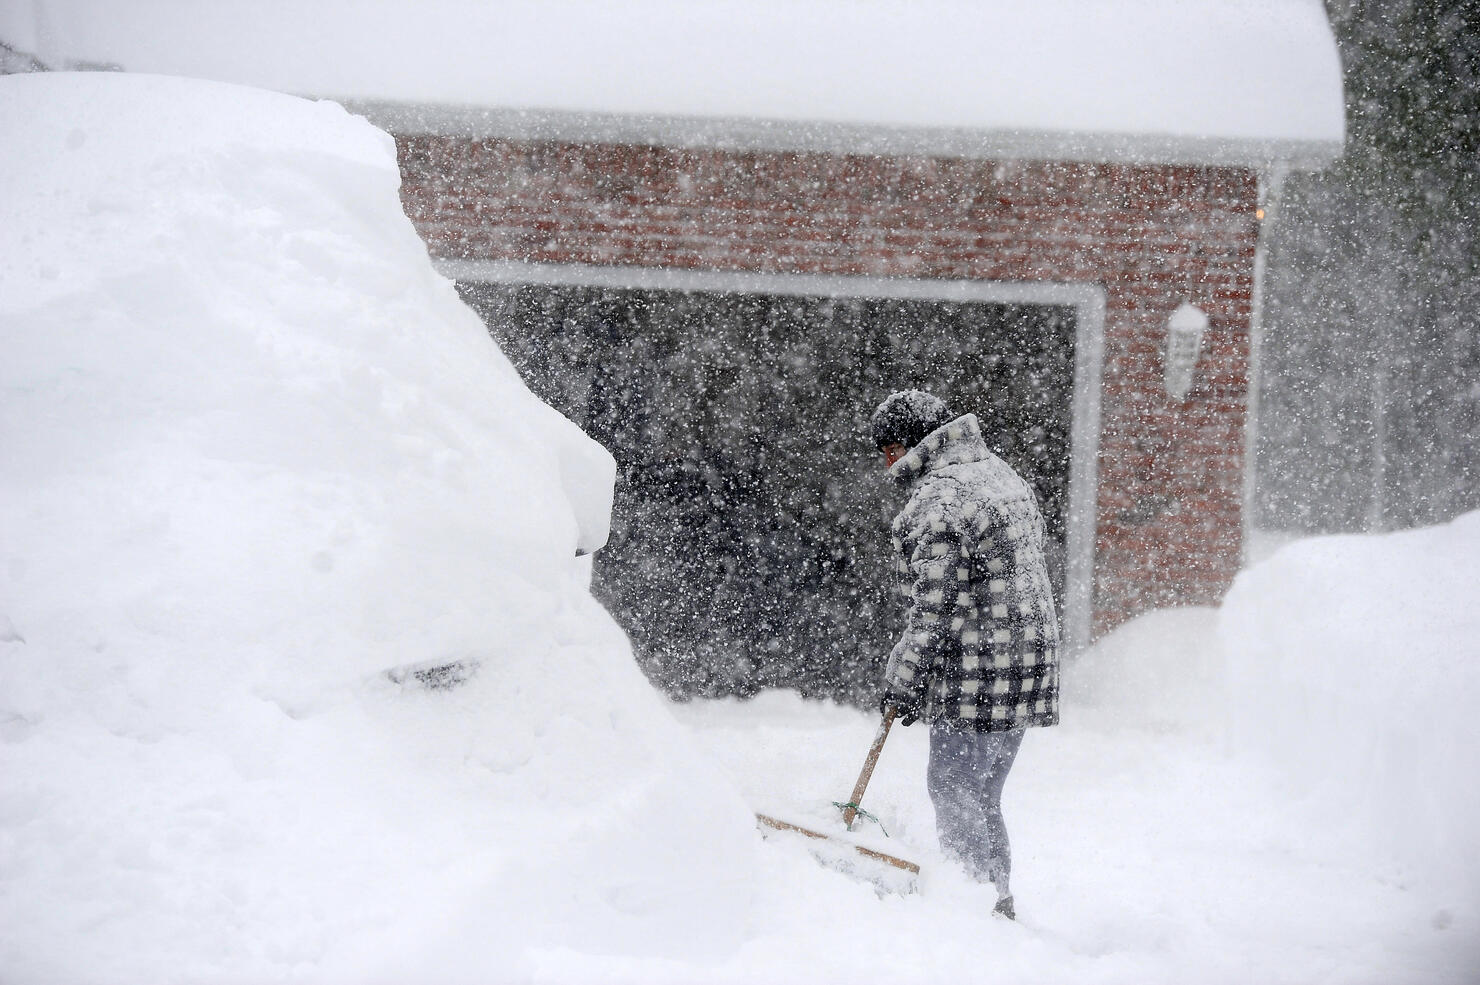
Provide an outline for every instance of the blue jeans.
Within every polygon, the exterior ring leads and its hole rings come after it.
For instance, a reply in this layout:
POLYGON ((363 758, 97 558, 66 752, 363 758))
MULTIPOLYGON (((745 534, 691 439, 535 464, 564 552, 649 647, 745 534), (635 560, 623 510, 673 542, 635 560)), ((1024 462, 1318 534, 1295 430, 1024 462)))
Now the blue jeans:
POLYGON ((1025 730, 986 733, 965 725, 931 722, 927 787, 935 808, 939 840, 943 851, 959 860, 973 879, 994 884, 1000 897, 1009 896, 1010 846, 1001 808, 1001 796, 1005 781, 1022 741, 1025 730))

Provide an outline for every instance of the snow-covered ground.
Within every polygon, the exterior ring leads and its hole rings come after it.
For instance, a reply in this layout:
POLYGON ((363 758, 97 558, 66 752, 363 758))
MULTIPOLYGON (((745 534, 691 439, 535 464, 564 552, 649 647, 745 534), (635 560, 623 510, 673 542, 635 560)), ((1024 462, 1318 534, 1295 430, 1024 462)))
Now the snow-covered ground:
MULTIPOLYGON (((919 726, 892 734, 865 802, 893 837, 868 843, 923 864, 921 893, 901 901, 860 897, 840 915, 810 898, 773 903, 811 937, 806 960, 787 968, 787 928, 755 941, 724 977, 734 980, 842 980, 869 976, 884 968, 905 981, 942 981, 967 966, 966 980, 1081 982, 1473 982, 1480 967, 1480 877, 1473 834, 1480 822, 1473 777, 1480 774, 1480 738, 1470 716, 1480 675, 1475 645, 1446 635, 1480 630, 1480 618, 1462 608, 1480 573, 1480 513, 1447 528, 1379 538, 1340 538, 1296 544, 1294 553, 1246 573, 1225 609, 1166 610, 1146 615, 1107 638, 1068 669, 1063 726, 1029 732, 1005 792, 1019 919, 1015 926, 991 917, 992 891, 967 884, 935 848, 932 811, 924 791, 926 736, 919 726), (1401 737, 1379 725, 1364 696, 1328 671, 1339 660, 1352 677, 1400 678, 1381 669, 1392 653, 1384 640, 1351 647, 1370 617, 1317 643, 1326 616, 1310 594, 1366 599, 1365 586, 1342 582, 1355 551, 1365 565, 1404 569, 1413 577, 1403 597, 1458 605, 1412 642, 1410 673, 1444 678, 1445 688, 1421 690, 1435 714, 1395 725, 1398 733, 1428 732, 1424 755, 1402 762, 1407 774, 1388 772, 1379 760, 1408 750, 1401 737), (1289 660, 1309 668, 1315 710, 1289 719, 1293 703, 1241 690, 1235 664, 1265 671, 1289 660), (1229 650, 1273 625, 1291 635, 1290 650, 1229 650), (1296 567, 1314 580, 1305 598, 1277 611, 1296 567), (1433 561, 1466 566, 1429 579, 1422 572, 1433 561)), ((751 701, 695 704, 677 710, 754 805, 823 826, 847 794, 874 729, 867 715, 774 692, 751 701)))
POLYGON ((865 802, 889 831, 862 836, 925 866, 918 893, 896 896, 817 864, 799 838, 761 838, 753 809, 838 829, 831 802, 847 793, 874 726, 865 713, 774 693, 750 701, 665 705, 640 677, 621 633, 590 597, 576 549, 604 539, 613 464, 571 424, 535 401, 429 259, 399 206, 389 139, 335 106, 223 85, 114 74, 0 80, 0 612, 0 982, 812 982, 844 979, 1141 982, 1469 982, 1480 967, 1480 860, 1477 856, 1480 674, 1480 513, 1428 531, 1294 542, 1242 575, 1223 609, 1156 612, 1122 628, 1066 670, 1065 725, 1030 733, 1006 791, 1020 922, 992 918, 993 893, 970 883, 935 851, 921 727, 895 731, 865 802), (431 689, 393 670, 458 662, 470 676, 460 687, 431 689))

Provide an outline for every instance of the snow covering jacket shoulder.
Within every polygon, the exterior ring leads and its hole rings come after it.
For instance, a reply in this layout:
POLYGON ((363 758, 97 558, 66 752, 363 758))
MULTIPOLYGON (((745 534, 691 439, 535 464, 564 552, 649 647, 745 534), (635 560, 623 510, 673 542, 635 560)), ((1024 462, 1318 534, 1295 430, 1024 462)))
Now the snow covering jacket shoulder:
POLYGON ((1058 723, 1058 624, 1044 556, 1045 525, 1030 486, 985 446, 976 416, 966 414, 933 432, 891 467, 890 476, 909 490, 909 499, 892 524, 899 592, 908 604, 907 624, 887 663, 886 685, 891 692, 916 696, 928 704, 930 719, 964 722, 982 730, 995 731, 1058 723))

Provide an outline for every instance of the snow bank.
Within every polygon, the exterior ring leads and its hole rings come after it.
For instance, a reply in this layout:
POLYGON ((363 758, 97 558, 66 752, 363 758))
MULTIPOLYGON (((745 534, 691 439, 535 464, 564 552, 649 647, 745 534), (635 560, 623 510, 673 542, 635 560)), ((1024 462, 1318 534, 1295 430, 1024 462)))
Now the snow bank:
POLYGON ((1463 893, 1469 906, 1480 904, 1480 785, 1480 607, 1480 511, 1441 526, 1377 536, 1332 536, 1294 542, 1240 576, 1223 605, 1219 627, 1228 662, 1228 704, 1236 742, 1262 751, 1285 772, 1288 796, 1309 806, 1314 823, 1325 824, 1330 838, 1370 846, 1375 862, 1393 857, 1401 863, 1400 877, 1435 880, 1463 893))
POLYGON ((1437 898, 1473 911, 1480 906, 1480 784, 1480 718, 1480 610, 1473 602, 1480 579, 1480 512, 1438 527, 1374 536, 1334 536, 1291 541, 1240 575, 1222 607, 1155 610, 1121 627, 1084 654, 1065 672, 1066 718, 1111 731, 1138 730, 1164 734, 1169 740, 1212 742, 1225 756, 1265 766, 1275 795, 1338 856, 1366 858, 1371 869, 1396 883, 1422 883, 1437 898))
POLYGON ((1153 610, 1121 626, 1074 659, 1064 674, 1064 692, 1074 718, 1108 731, 1140 730, 1172 735, 1193 735, 1208 740, 1222 735, 1223 723, 1219 708, 1225 661, 1215 631, 1219 611, 1206 606, 1153 610))
POLYGON ((391 139, 336 106, 218 84, 93 73, 0 78, 0 532, 0 979, 33 982, 407 978, 524 977, 556 946, 590 954, 721 949, 744 919, 744 882, 756 840, 746 808, 686 750, 672 719, 636 669, 621 633, 589 596, 577 553, 604 540, 613 472, 611 457, 529 393, 448 282, 438 276, 399 204, 391 139), (461 688, 429 689, 406 671, 457 662, 470 677, 461 688))

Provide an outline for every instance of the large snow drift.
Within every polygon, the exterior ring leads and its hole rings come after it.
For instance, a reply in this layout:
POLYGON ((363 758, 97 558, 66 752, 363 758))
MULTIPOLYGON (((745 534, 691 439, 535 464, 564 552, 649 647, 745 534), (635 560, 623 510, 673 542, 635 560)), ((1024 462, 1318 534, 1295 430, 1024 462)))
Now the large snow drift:
POLYGON ((213 83, 91 73, 0 78, 0 698, 0 976, 9 981, 269 980, 304 973, 320 979, 413 978, 422 953, 466 952, 471 941, 515 978, 546 948, 574 946, 595 954, 653 946, 702 954, 743 922, 728 911, 756 842, 745 807, 682 750, 679 728, 637 671, 622 634, 590 597, 576 550, 604 540, 614 466, 606 453, 529 393, 449 282, 436 275, 397 198, 398 174, 391 139, 337 106, 213 83), (467 685, 446 691, 392 682, 384 670, 451 662, 475 669, 467 685))
POLYGON ((1480 911, 1480 741, 1480 511, 1436 527, 1372 536, 1335 536, 1296 541, 1240 576, 1220 612, 1220 637, 1229 658, 1226 707, 1239 742, 1279 764, 1285 778, 1284 796, 1306 807, 1328 838, 1371 853, 1375 865, 1395 865, 1394 878, 1438 883, 1480 911))
POLYGON ((1091 720, 1106 718, 1213 740, 1231 755, 1269 767, 1273 794, 1332 850, 1366 861, 1372 872, 1396 884, 1421 887, 1449 903, 1480 914, 1480 767, 1480 610, 1480 511, 1434 527, 1376 535, 1341 535, 1295 540, 1240 574, 1210 628, 1199 627, 1199 610, 1168 610, 1145 615, 1100 642, 1070 675, 1071 692, 1091 720))

